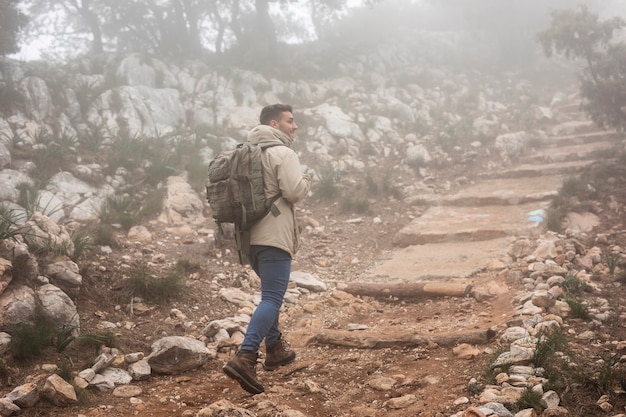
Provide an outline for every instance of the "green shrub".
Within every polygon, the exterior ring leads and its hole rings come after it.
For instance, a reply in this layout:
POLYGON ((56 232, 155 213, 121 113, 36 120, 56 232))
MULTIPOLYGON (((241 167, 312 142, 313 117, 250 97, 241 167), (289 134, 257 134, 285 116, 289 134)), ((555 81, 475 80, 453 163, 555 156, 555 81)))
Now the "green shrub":
POLYGON ((532 388, 526 388, 522 393, 519 399, 515 402, 514 407, 515 410, 518 411, 531 408, 535 410, 538 414, 542 412, 543 408, 541 404, 542 394, 536 391, 532 390, 532 388))
POLYGON ((113 247, 117 245, 116 237, 116 233, 112 225, 104 223, 98 223, 93 229, 91 233, 92 239, 94 245, 105 246, 109 246, 113 247))
POLYGON ((146 156, 148 154, 149 148, 146 136, 138 133, 134 135, 122 132, 113 138, 112 151, 109 160, 110 167, 114 172, 118 167, 123 167, 130 170, 133 170, 140 167, 143 160, 146 156))
POLYGON ((605 263, 606 263, 609 270, 610 275, 614 275, 616 269, 619 264, 620 260, 620 255, 619 253, 615 253, 609 250, 605 250, 602 254, 602 258, 605 263))
POLYGON ((208 170, 208 165, 204 163, 203 158, 199 154, 195 154, 191 156, 186 168, 188 180, 192 188, 197 192, 204 193, 207 180, 208 170))
POLYGON ((144 220, 156 217, 162 210, 165 197, 166 191, 165 187, 159 187, 151 190, 143 201, 137 213, 136 224, 142 223, 144 220))
POLYGON ((370 173, 366 173, 365 180, 366 185, 368 194, 379 197, 390 195, 397 199, 401 199, 401 192, 394 186, 392 178, 389 172, 384 172, 379 182, 370 173))
POLYGON ((563 333, 558 331, 543 332, 537 336, 537 341, 533 356, 533 363, 538 367, 547 367, 557 352, 562 352, 566 350, 568 345, 567 339, 563 333))
POLYGON ((325 199, 332 199, 336 197, 339 192, 338 183, 341 178, 341 173, 332 166, 328 166, 321 169, 317 174, 319 180, 315 194, 320 198, 325 199))
POLYGON ((349 213, 353 213, 364 214, 369 212, 369 201, 365 198, 357 198, 349 196, 345 196, 340 199, 340 207, 342 212, 349 213))
POLYGON ((586 320, 590 318, 590 315, 588 307, 575 298, 571 297, 565 297, 564 300, 570 307, 570 317, 574 318, 578 318, 586 320))
POLYGON ((199 263, 193 262, 187 259, 178 259, 175 265, 175 270, 185 273, 191 273, 201 271, 202 267, 199 263))
POLYGON ((150 185, 155 186, 166 179, 170 176, 174 174, 176 170, 171 164, 171 158, 168 156, 160 156, 151 160, 145 170, 146 179, 146 183, 150 185))
POLYGON ((68 357, 64 357, 57 369, 56 374, 60 376, 62 378, 67 382, 72 383, 73 379, 72 368, 72 363, 70 358, 68 357))
POLYGON ((76 342, 84 347, 91 348, 96 352, 101 346, 114 347, 116 344, 116 339, 114 334, 108 331, 104 332, 88 333, 81 334, 77 336, 73 334, 78 330, 77 326, 67 322, 57 336, 56 343, 56 348, 57 352, 63 352, 71 343, 76 342))
POLYGON ((552 231, 556 233, 563 233, 564 229, 563 228, 563 223, 566 213, 566 212, 558 207, 552 206, 545 211, 547 212, 546 219, 546 226, 547 230, 552 231))
POLYGON ((128 230, 133 226, 139 223, 138 209, 135 207, 136 203, 128 196, 109 196, 100 209, 99 214, 100 222, 108 224, 119 224, 124 230, 128 230))
POLYGON ((622 387, 624 383, 626 375, 625 371, 619 367, 620 363, 620 355, 618 354, 605 353, 602 357, 600 369, 598 371, 595 378, 596 384, 600 393, 609 395, 615 392, 615 388, 622 387))
POLYGON ((185 287, 180 272, 173 270, 160 277, 153 274, 145 267, 140 267, 135 269, 131 272, 127 285, 128 292, 134 297, 140 297, 148 301, 160 304, 164 304, 182 295, 185 291, 185 287))
POLYGON ((105 123, 101 123, 81 132, 79 138, 79 142, 81 146, 88 150, 92 152, 96 152, 100 150, 103 143, 107 140, 111 138, 111 135, 107 128, 105 123))
POLYGON ((70 235, 74 246, 74 250, 72 258, 75 261, 81 257, 84 253, 86 249, 92 245, 94 240, 91 233, 89 229, 83 228, 72 232, 70 235))
POLYGON ((0 135, 0 140, 11 149, 16 149, 19 145, 24 139, 25 134, 22 132, 15 132, 11 130, 7 132, 5 129, 0 135))
POLYGON ((22 234, 22 228, 18 224, 19 221, 23 220, 23 215, 18 214, 15 210, 7 208, 4 204, 0 204, 0 240, 11 239, 15 240, 18 236, 22 234))
POLYGON ((55 334, 54 327, 52 323, 44 314, 40 307, 35 310, 32 323, 22 323, 16 326, 9 332, 12 336, 11 349, 14 358, 18 361, 24 361, 38 357, 45 348, 52 346, 55 334))
POLYGON ((567 294, 572 295, 580 294, 583 291, 588 289, 588 286, 586 282, 578 277, 576 273, 570 273, 565 276, 565 279, 561 286, 567 294))

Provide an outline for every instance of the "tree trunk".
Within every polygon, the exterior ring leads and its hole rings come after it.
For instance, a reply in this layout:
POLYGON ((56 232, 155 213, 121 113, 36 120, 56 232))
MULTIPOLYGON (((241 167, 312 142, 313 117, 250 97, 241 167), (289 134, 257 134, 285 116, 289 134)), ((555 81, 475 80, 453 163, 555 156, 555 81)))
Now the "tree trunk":
POLYGON ((325 329, 307 341, 307 344, 323 344, 353 348, 370 349, 379 349, 393 347, 414 347, 425 346, 432 342, 442 347, 453 347, 459 344, 464 343, 476 345, 482 344, 486 344, 497 334, 492 330, 478 330, 455 334, 435 335, 423 336, 416 334, 408 334, 400 335, 381 332, 330 330, 325 329))
POLYGON ((350 283, 342 290, 354 295, 378 297, 417 298, 427 298, 444 296, 457 297, 464 297, 468 295, 472 287, 471 285, 463 282, 423 282, 419 283, 399 283, 395 284, 375 283, 350 283))
POLYGON ((89 27, 92 35, 92 45, 91 49, 93 54, 99 54, 103 52, 103 48, 102 31, 97 15, 91 10, 91 0, 83 0, 82 5, 77 9, 89 27))

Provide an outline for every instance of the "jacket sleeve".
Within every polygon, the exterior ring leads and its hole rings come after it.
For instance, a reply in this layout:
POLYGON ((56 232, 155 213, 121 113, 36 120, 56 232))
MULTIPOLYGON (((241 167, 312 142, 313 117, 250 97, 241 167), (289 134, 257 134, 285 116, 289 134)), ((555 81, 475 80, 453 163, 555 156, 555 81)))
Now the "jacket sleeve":
POLYGON ((311 179, 309 175, 303 174, 301 168, 297 154, 292 149, 284 155, 282 162, 277 166, 277 178, 282 197, 291 203, 294 204, 304 199, 307 195, 311 186, 311 179))

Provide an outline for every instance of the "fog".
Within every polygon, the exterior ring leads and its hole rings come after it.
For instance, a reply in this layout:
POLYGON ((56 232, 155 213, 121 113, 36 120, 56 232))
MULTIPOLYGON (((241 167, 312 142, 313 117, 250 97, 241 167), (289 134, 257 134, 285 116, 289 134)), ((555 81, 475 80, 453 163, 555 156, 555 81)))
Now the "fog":
MULTIPOLYGON (((315 44, 319 49, 335 43, 374 47, 389 40, 400 42, 405 39, 444 33, 452 40, 453 34, 473 37, 473 46, 463 46, 464 56, 448 56, 449 59, 475 59, 514 65, 527 63, 537 50, 536 33, 550 25, 550 9, 567 9, 583 4, 603 18, 619 15, 626 16, 626 4, 618 0, 589 0, 582 2, 570 0, 529 0, 521 2, 494 0, 469 1, 461 0, 378 0, 372 7, 359 0, 348 0, 341 10, 329 12, 324 17, 324 25, 315 26, 311 9, 306 1, 291 1, 288 8, 278 2, 272 3, 269 11, 278 41, 293 44, 315 44)), ((76 16, 68 15, 58 7, 44 17, 31 15, 31 25, 22 42, 22 50, 12 57, 23 60, 35 60, 39 59, 63 61, 89 51, 90 37, 82 24, 76 25, 77 30, 70 30, 62 24, 75 25, 76 16), (54 20, 62 26, 55 29, 53 25, 54 20)), ((216 28, 205 16, 200 28, 203 48, 210 53, 215 52, 216 28)), ((225 49, 236 47, 236 38, 227 31, 223 34, 225 49)), ((106 39, 105 51, 111 52, 120 47, 119 42, 106 39)), ((135 22, 136 28, 151 24, 147 22, 135 22)), ((250 19, 242 15, 244 27, 250 19)), ((104 22, 107 17, 99 16, 100 21, 104 22)), ((253 8, 246 12, 253 13, 253 8)))

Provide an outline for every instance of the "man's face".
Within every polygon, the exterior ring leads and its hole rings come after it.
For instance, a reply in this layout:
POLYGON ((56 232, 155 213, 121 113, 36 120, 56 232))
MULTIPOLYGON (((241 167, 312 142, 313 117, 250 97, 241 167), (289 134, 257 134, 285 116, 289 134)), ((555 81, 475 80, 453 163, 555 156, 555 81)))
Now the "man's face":
POLYGON ((295 131, 299 128, 295 122, 293 114, 290 112, 282 112, 279 120, 270 120, 270 126, 281 131, 286 134, 292 139, 294 139, 295 131))

